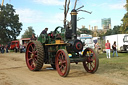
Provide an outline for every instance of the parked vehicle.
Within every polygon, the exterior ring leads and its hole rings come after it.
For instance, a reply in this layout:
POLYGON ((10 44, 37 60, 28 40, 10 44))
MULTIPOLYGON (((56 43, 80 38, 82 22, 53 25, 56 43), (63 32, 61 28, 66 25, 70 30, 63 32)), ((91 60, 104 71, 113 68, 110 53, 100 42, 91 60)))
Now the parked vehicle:
POLYGON ((27 43, 30 41, 30 38, 23 38, 18 40, 12 41, 11 42, 9 45, 10 45, 10 48, 8 49, 13 50, 16 52, 19 51, 21 53, 25 52, 26 50, 27 43))
POLYGON ((19 45, 20 45, 18 40, 14 40, 16 41, 11 41, 10 48, 10 50, 13 50, 17 47, 19 50, 19 45))
POLYGON ((128 34, 117 34, 113 35, 105 36, 105 41, 106 43, 108 39, 111 45, 111 50, 112 48, 112 44, 113 46, 114 41, 116 41, 117 49, 118 52, 128 52, 128 34))
POLYGON ((79 39, 83 42, 84 46, 84 48, 89 48, 87 47, 92 48, 94 49, 94 44, 92 39, 92 35, 86 34, 80 34, 80 35, 79 39))
POLYGON ((128 34, 126 35, 125 35, 123 40, 124 44, 123 46, 124 50, 126 50, 128 53, 128 34))

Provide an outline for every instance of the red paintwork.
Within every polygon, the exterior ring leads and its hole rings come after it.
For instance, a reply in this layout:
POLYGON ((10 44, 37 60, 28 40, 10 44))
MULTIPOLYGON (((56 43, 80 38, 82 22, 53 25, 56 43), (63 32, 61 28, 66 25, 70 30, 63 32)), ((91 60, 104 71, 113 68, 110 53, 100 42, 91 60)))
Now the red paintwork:
POLYGON ((87 72, 92 73, 96 68, 96 56, 93 50, 89 48, 88 49, 87 47, 86 52, 84 52, 84 56, 88 56, 87 60, 84 62, 83 61, 83 65, 87 72), (90 51, 92 53, 87 53, 87 51, 90 51), (93 57, 92 55, 93 53, 93 57))
POLYGON ((14 40, 16 41, 11 41, 10 48, 10 50, 12 50, 16 47, 18 47, 19 50, 19 45, 20 45, 18 40, 14 40))
POLYGON ((76 45, 77 50, 81 50, 82 48, 82 44, 79 42, 77 42, 76 45), (78 47, 79 44, 80 47, 78 47))
POLYGON ((60 50, 59 51, 58 53, 57 51, 56 60, 55 58, 56 62, 56 68, 59 74, 59 75, 64 76, 66 74, 67 70, 67 59, 65 54, 64 51, 60 50))
POLYGON ((34 49, 36 49, 35 44, 31 42, 31 43, 28 44, 26 51, 26 57, 25 55, 26 59, 26 63, 28 67, 30 70, 34 70, 36 67, 36 63, 35 63, 37 60, 37 51, 34 49))

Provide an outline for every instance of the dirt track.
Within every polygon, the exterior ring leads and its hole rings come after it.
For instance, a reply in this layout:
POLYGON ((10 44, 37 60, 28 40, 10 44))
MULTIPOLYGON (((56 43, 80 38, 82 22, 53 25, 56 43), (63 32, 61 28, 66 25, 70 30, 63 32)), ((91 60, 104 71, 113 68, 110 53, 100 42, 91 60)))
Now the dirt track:
POLYGON ((100 66, 98 70, 95 74, 90 74, 85 71, 81 63, 77 65, 75 64, 71 64, 70 72, 68 76, 65 78, 59 76, 56 70, 53 70, 50 65, 46 65, 45 63, 41 71, 35 72, 30 71, 27 67, 25 62, 25 58, 24 53, 10 53, 6 54, 0 54, 0 85, 128 85, 127 78, 128 80, 128 78, 121 76, 121 78, 117 76, 113 76, 110 72, 109 74, 105 73, 100 73, 100 66))

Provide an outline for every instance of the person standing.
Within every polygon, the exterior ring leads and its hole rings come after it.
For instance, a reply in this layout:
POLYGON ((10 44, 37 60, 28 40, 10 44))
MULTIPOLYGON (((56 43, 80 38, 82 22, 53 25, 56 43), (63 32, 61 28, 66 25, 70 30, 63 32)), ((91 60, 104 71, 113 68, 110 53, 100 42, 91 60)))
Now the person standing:
POLYGON ((110 55, 110 44, 108 39, 107 42, 105 45, 106 50, 106 54, 107 58, 111 58, 110 55))
POLYGON ((116 42, 115 40, 113 46, 112 44, 113 52, 113 58, 115 53, 116 53, 117 58, 118 56, 118 54, 116 48, 116 42))
POLYGON ((8 53, 8 45, 6 45, 6 53, 8 53))
POLYGON ((5 49, 4 45, 2 43, 1 52, 2 53, 4 53, 4 49, 5 49))
POLYGON ((99 54, 99 52, 98 49, 99 51, 99 46, 98 41, 95 45, 95 49, 98 54, 99 54))
POLYGON ((2 54, 1 49, 1 43, 0 46, 0 51, 2 54))
POLYGON ((16 42, 15 47, 15 51, 17 54, 18 50, 18 44, 16 42))

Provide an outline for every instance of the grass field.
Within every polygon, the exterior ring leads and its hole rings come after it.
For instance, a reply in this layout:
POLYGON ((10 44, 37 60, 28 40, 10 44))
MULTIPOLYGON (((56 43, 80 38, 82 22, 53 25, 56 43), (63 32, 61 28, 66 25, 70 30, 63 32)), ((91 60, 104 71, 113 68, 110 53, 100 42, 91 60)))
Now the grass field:
POLYGON ((108 75, 108 73, 114 75, 120 75, 118 76, 116 77, 124 76, 128 78, 128 53, 118 53, 119 57, 112 57, 112 52, 111 54, 111 58, 110 59, 106 57, 106 55, 104 52, 103 54, 99 54, 99 67, 98 72, 99 74, 103 73, 103 74, 107 73, 108 75))

